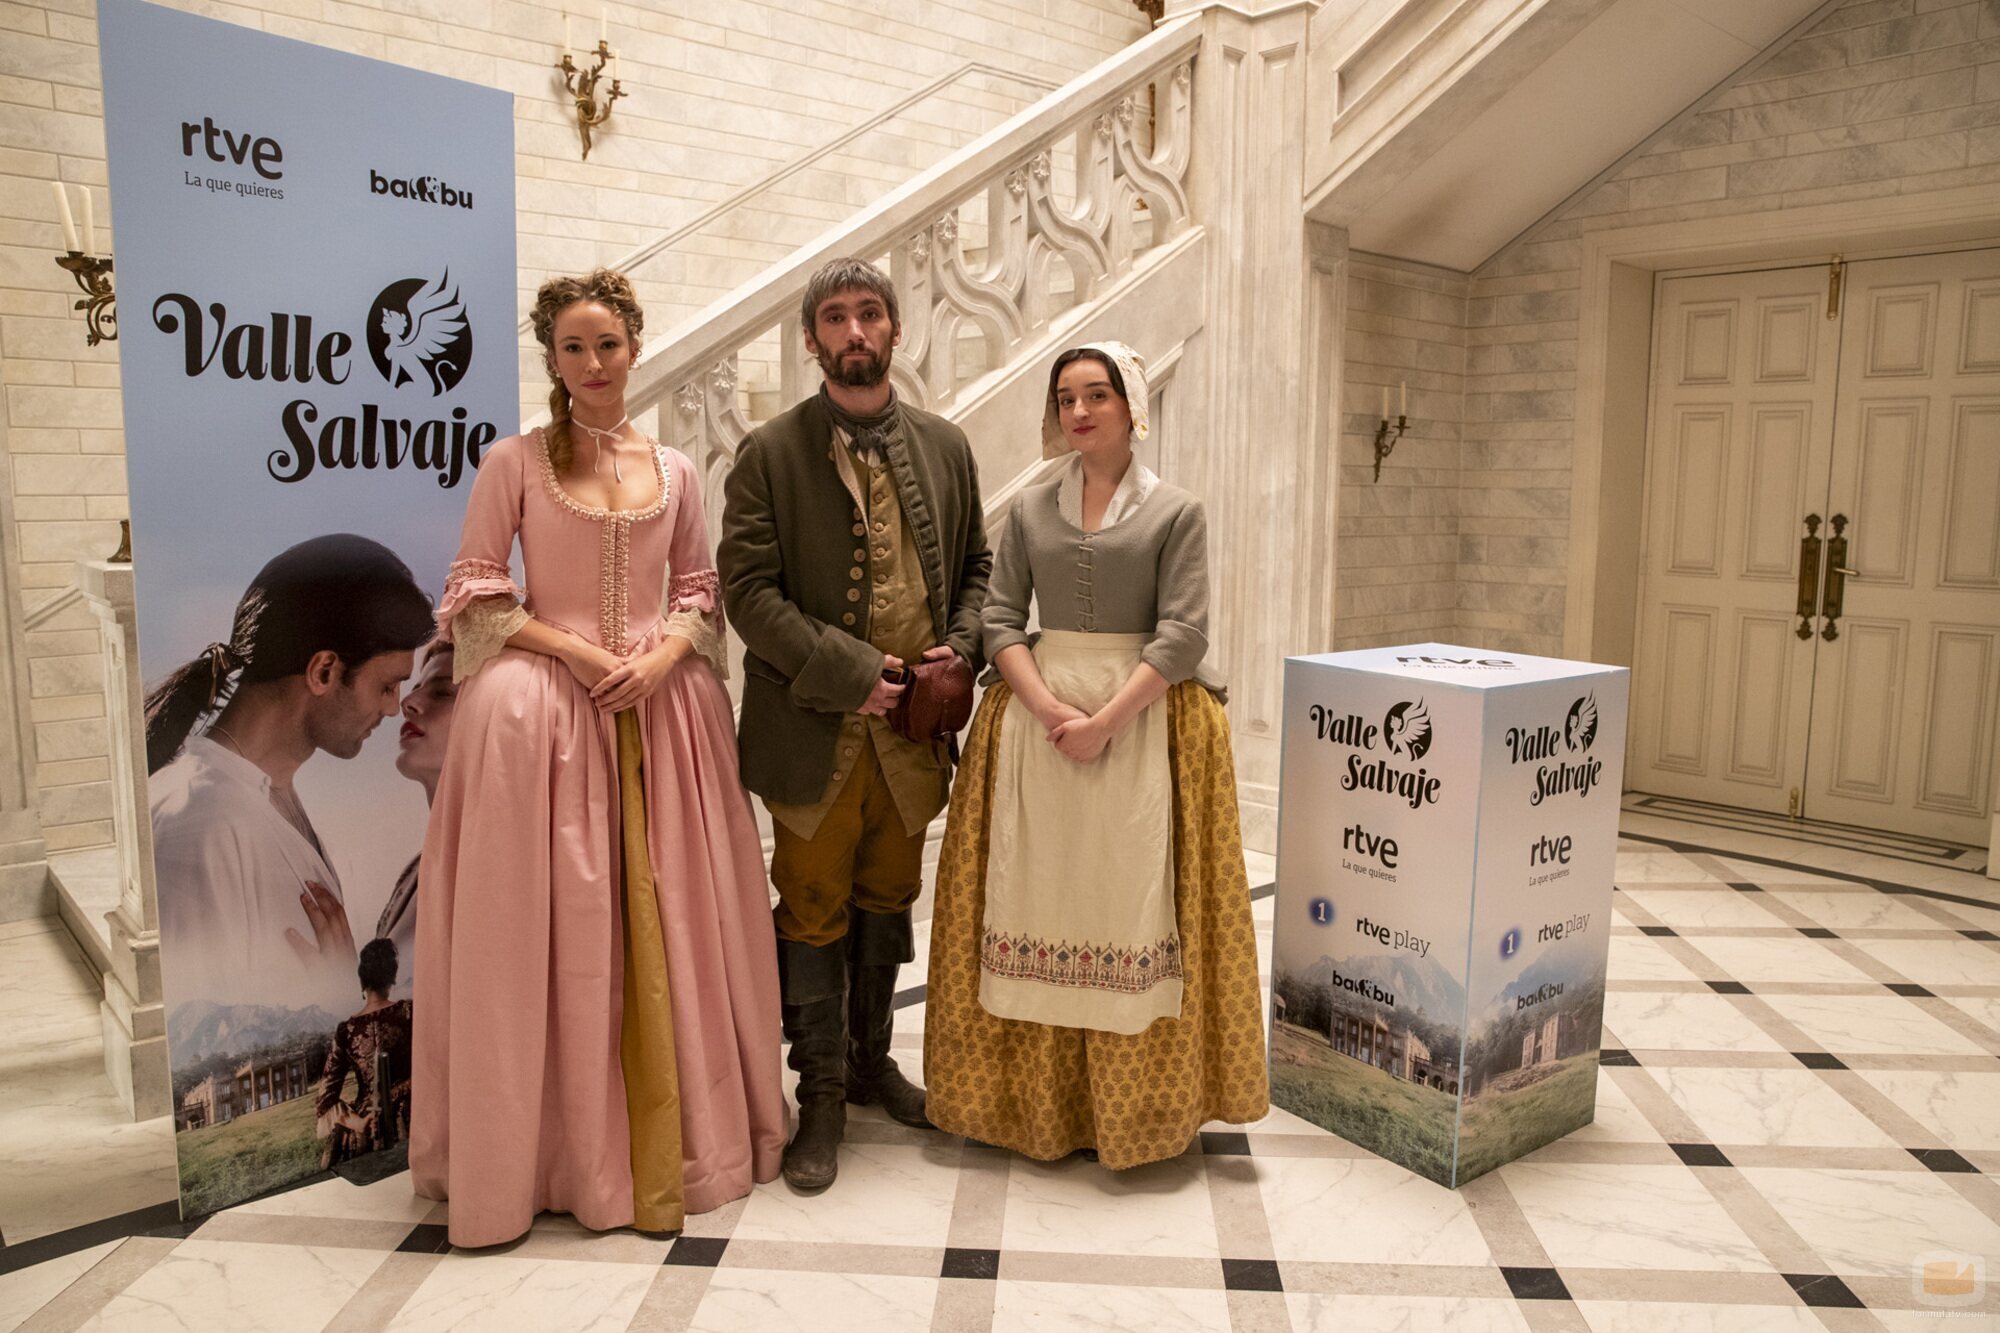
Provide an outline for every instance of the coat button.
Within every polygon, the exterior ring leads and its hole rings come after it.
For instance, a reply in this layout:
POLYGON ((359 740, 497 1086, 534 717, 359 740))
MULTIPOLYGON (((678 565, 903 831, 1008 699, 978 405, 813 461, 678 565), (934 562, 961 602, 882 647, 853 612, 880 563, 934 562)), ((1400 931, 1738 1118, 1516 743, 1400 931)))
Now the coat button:
POLYGON ((886 559, 889 553, 886 547, 877 547, 875 553, 877 559, 886 559))
POLYGON ((887 524, 883 521, 878 521, 873 524, 874 529, 877 533, 881 533, 885 531, 887 524))
POLYGON ((858 581, 863 577, 864 571, 859 565, 850 568, 849 575, 852 580, 858 581))
POLYGON ((851 626, 856 623, 856 615, 852 612, 842 614, 842 623, 846 625, 851 626))
POLYGON ((856 548, 853 552, 852 559, 858 563, 866 559, 866 552, 864 548, 856 548))
POLYGON ((864 537, 866 533, 866 525, 860 522, 855 522, 852 529, 853 536, 864 537))
POLYGON ((847 599, 851 602, 855 602, 860 600, 861 594, 860 590, 855 588, 850 588, 847 592, 847 599))
POLYGON ((886 610, 889 604, 886 598, 877 598, 875 604, 877 610, 886 610))

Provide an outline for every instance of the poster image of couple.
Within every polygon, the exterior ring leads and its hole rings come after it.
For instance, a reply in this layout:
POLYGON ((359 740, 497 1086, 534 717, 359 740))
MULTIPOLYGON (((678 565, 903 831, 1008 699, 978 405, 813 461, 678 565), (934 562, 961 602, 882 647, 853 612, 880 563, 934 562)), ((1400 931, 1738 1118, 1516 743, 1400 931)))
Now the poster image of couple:
POLYGON ((329 534, 294 543, 264 563, 241 594, 227 634, 154 683, 147 693, 147 750, 163 955, 169 974, 169 1031, 184 1191, 191 1214, 252 1194, 313 1170, 346 1166, 370 1177, 400 1168, 408 1131, 417 846, 443 763, 454 698, 451 645, 433 642, 432 600, 402 559, 381 542, 351 534, 329 534))

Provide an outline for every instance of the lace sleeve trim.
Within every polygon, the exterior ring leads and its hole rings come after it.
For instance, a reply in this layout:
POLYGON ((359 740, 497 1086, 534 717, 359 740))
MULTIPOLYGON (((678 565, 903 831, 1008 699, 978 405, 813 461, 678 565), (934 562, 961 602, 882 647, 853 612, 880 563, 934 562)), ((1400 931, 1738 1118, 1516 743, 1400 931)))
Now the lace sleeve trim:
POLYGON ((727 681, 728 677, 726 649, 718 626, 718 618, 692 609, 675 610, 664 619, 664 633, 685 638, 692 644, 695 652, 708 661, 718 679, 727 681))
POLYGON ((464 607, 454 619, 452 636, 456 647, 453 658, 453 679, 456 684, 468 679, 502 650, 509 638, 531 619, 529 612, 519 603, 505 596, 488 596, 476 599, 464 607))

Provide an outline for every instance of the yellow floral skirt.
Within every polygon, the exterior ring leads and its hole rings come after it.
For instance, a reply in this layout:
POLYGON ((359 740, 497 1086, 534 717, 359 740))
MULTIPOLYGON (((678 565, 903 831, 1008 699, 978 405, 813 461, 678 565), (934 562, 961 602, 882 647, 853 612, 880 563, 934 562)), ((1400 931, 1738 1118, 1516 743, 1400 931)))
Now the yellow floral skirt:
POLYGON ((1184 992, 1180 1018, 1159 1018, 1140 1033, 1129 1035, 995 1018, 980 1005, 980 958, 995 765, 1009 689, 1002 683, 988 689, 970 729, 954 791, 938 874, 927 992, 924 1069, 929 1117, 939 1128, 1047 1161, 1093 1147, 1106 1167, 1121 1169, 1178 1156, 1205 1122, 1245 1123, 1268 1113, 1268 1083, 1256 948, 1242 846, 1227 715, 1209 691, 1190 680, 1168 692, 1176 911, 1182 946, 1184 992))

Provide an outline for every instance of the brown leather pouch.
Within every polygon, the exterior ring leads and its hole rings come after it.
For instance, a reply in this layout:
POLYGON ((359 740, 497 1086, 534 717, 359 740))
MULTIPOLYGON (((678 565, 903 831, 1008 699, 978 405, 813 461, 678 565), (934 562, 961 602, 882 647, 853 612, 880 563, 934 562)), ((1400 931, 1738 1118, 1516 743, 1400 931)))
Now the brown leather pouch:
POLYGON ((974 677, 969 665, 955 652, 947 658, 910 664, 896 670, 884 670, 885 678, 906 686, 887 717, 897 735, 917 743, 954 737, 969 721, 973 707, 974 677))

